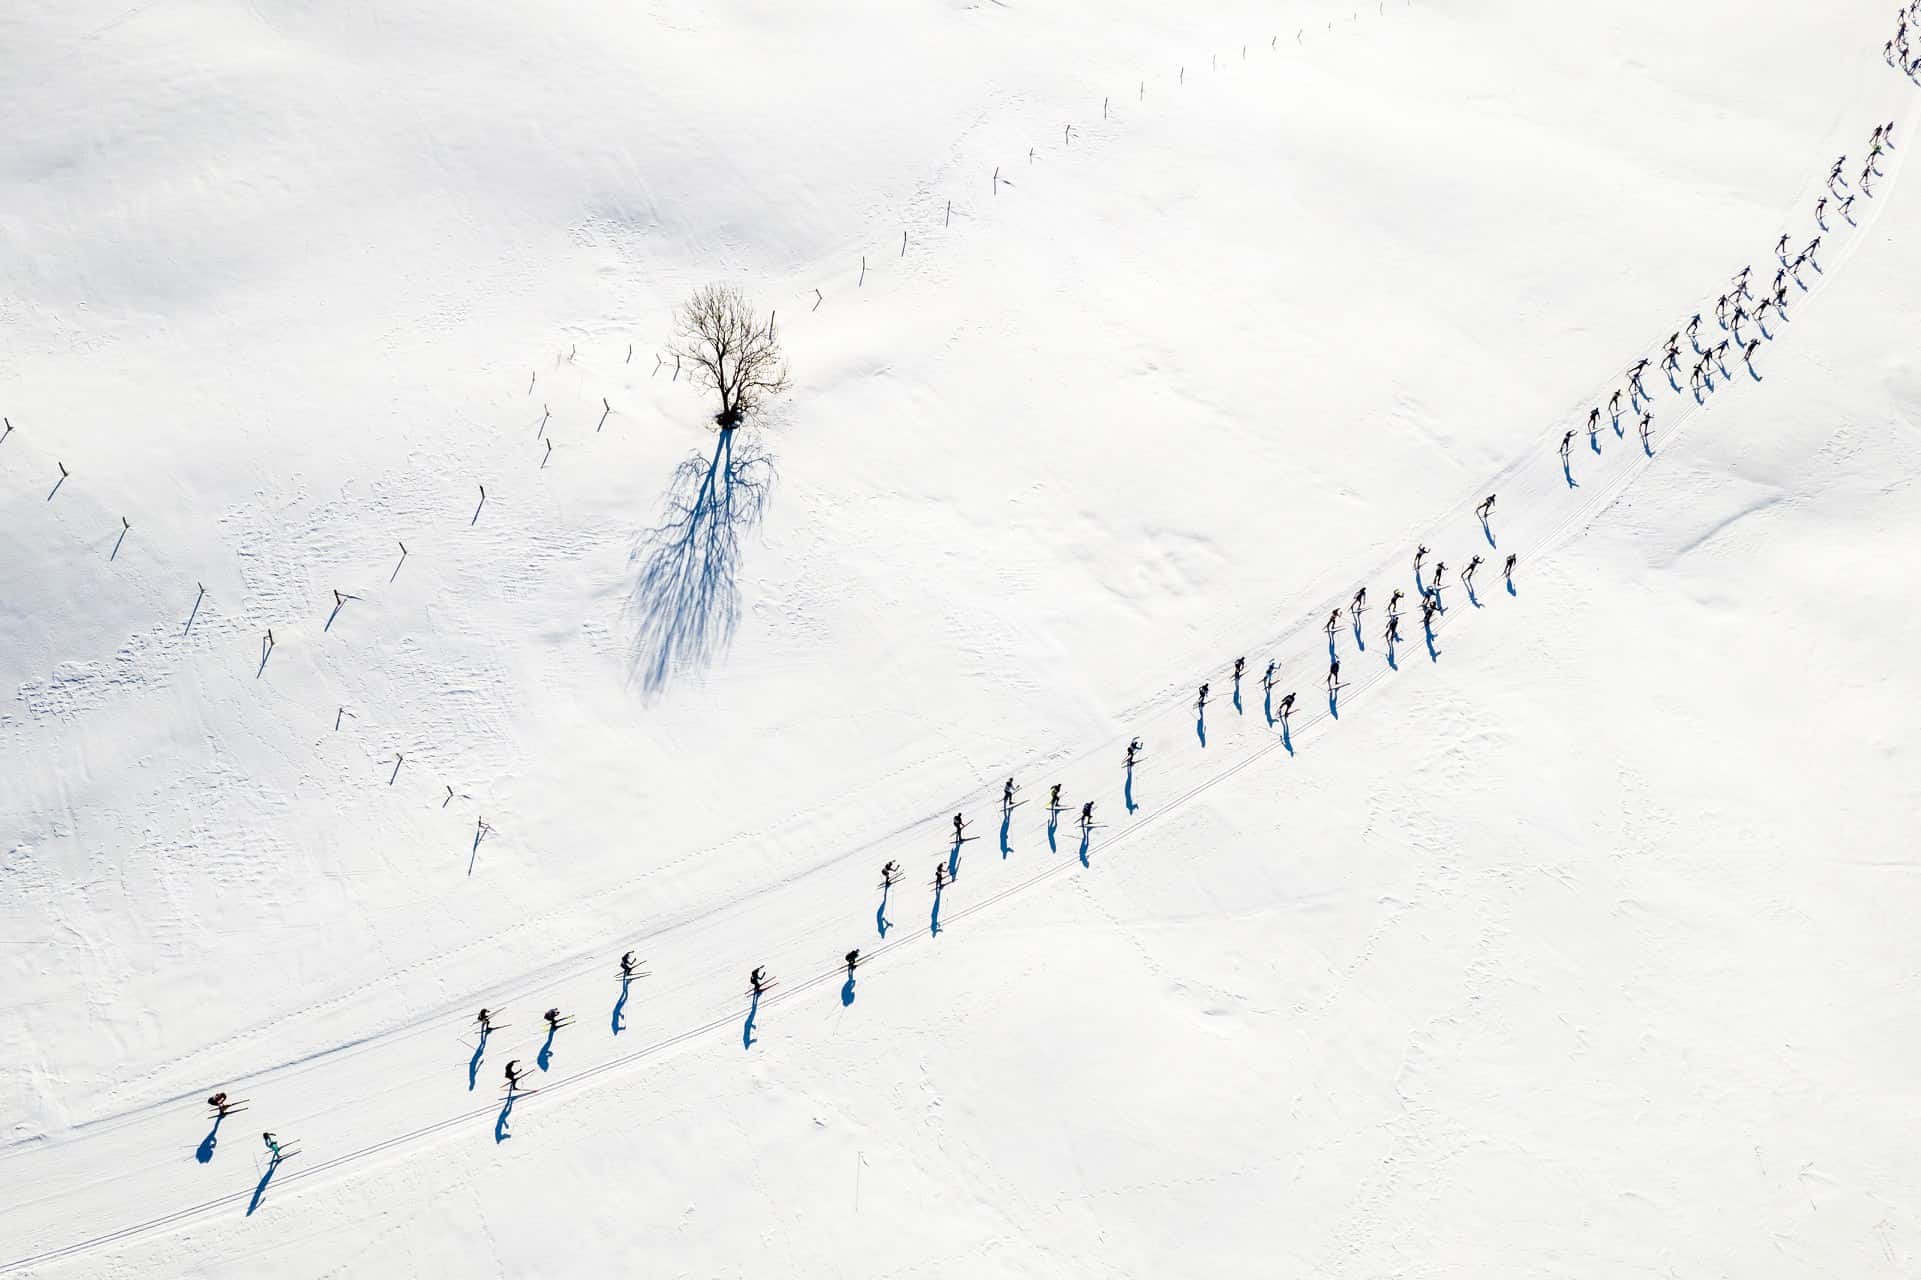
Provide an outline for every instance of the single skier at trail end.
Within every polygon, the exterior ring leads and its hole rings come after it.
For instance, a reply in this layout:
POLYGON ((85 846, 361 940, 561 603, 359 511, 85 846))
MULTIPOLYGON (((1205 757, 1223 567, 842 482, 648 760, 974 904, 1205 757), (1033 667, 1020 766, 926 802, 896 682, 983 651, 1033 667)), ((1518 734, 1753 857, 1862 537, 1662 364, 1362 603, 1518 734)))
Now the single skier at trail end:
POLYGON ((1126 749, 1124 759, 1124 768, 1131 769, 1135 766, 1139 754, 1142 748, 1142 740, 1138 737, 1131 739, 1126 749))

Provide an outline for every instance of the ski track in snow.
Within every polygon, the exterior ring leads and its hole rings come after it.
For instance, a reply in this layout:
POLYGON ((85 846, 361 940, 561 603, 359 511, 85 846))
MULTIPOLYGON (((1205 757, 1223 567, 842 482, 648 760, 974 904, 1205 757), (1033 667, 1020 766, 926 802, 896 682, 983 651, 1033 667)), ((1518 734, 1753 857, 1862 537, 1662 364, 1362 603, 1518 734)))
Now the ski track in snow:
MULTIPOLYGON (((1494 526, 1499 534, 1518 529, 1521 580, 1538 560, 1575 537, 1615 505, 1627 488, 1658 461, 1661 452, 1727 394, 1724 387, 1700 405, 1687 405, 1688 393, 1663 392, 1656 386, 1655 456, 1636 456, 1631 417, 1622 418, 1630 430, 1595 457, 1577 438, 1576 499, 1567 504, 1552 433, 1472 491, 1465 502, 1427 526, 1435 531, 1420 540, 1439 546, 1445 529, 1458 547, 1465 541, 1489 556, 1482 583, 1490 608, 1505 605, 1496 562, 1518 546, 1503 539, 1495 548, 1482 543, 1478 525, 1463 520, 1461 507, 1485 491, 1500 494, 1494 526), (1663 421, 1663 412, 1677 402, 1682 409, 1677 418, 1663 421)), ((1142 709, 1146 725, 1129 729, 1148 737, 1149 754, 1140 772, 1147 779, 1176 749, 1184 753, 1182 771, 1202 776, 1168 799, 1144 807, 1141 815, 1087 844, 1089 863, 1135 840, 1161 818, 1181 811, 1188 803, 1287 747, 1279 735, 1263 734, 1261 744, 1234 756, 1231 764, 1212 772, 1194 767, 1207 759, 1203 752, 1197 760, 1186 718, 1192 713, 1183 693, 1168 693, 1142 709)), ((52 679, 21 691, 31 718, 76 716, 99 704, 117 682, 140 681, 138 646, 165 642, 166 627, 157 626, 152 632, 132 638, 110 671, 98 663, 81 663, 57 671, 52 679)), ((1261 642, 1246 646, 1246 651, 1263 655, 1252 664, 1243 694, 1258 687, 1258 667, 1269 654, 1281 652, 1292 656, 1285 669, 1316 668, 1321 641, 1320 618, 1334 605, 1345 605, 1350 588, 1343 585, 1299 612, 1291 623, 1261 642)), ((541 1092, 567 1091, 738 1023, 741 1002, 732 997, 713 1017, 543 1085, 541 1092)), ((274 1176, 275 1190, 351 1166, 362 1160, 500 1111, 491 1101, 372 1144, 274 1176)), ((1828 266, 1808 288, 1791 299, 1793 319, 1775 330, 1776 339, 1806 320, 1806 304, 1818 297, 1862 242, 1890 198, 1905 156, 1906 147, 1896 151, 1866 218, 1826 252, 1828 266)), ((221 1207, 245 1203, 257 1193, 250 1187, 112 1232, 0 1265, 0 1272, 23 1269, 185 1222, 221 1207)), ((764 897, 795 881, 806 879, 901 839, 917 848, 920 821, 938 820, 939 811, 925 819, 903 825, 853 850, 846 851, 725 904, 677 921, 649 936, 652 941, 764 897)), ((1054 860, 980 898, 947 908, 942 915, 943 928, 971 917, 1076 867, 1079 836, 1063 823, 1063 847, 1054 860)), ((256 1086, 280 1073, 371 1048, 442 1026, 439 1017, 425 1017, 234 1080, 228 1087, 256 1086)), ((1352 654, 1352 632, 1342 621, 1343 663, 1366 661, 1366 673, 1344 687, 1338 706, 1345 712, 1370 695, 1392 671, 1378 653, 1381 641, 1371 638, 1366 654, 1352 654)), ((175 1097, 78 1126, 73 1133, 17 1145, 0 1155, 5 1160, 86 1139, 91 1134, 108 1132, 181 1100, 175 1097)), ((586 971, 594 948, 585 948, 568 960, 524 976, 506 989, 506 998, 529 995, 586 971)), ((1336 716, 1315 694, 1315 683, 1302 688, 1308 710, 1296 714, 1291 741, 1295 747, 1315 744, 1336 716)), ((835 965, 785 985, 760 1000, 762 1011, 782 1007, 842 977, 843 969, 835 965)), ((1445 587, 1456 598, 1434 628, 1436 642, 1454 633, 1475 609, 1464 599, 1456 578, 1450 578, 1445 587)), ((899 936, 863 950, 862 967, 903 947, 929 941, 927 930, 902 923, 899 936)), ((1406 570, 1400 561, 1380 565, 1350 582, 1367 582, 1371 592, 1390 589, 1406 570)), ((1774 499, 1765 499, 1716 524, 1675 553, 1677 558, 1774 499)), ((1232 733, 1241 717, 1227 719, 1227 695, 1220 694, 1211 708, 1219 717, 1210 733, 1244 739, 1246 732, 1232 733)), ((1416 622, 1409 622, 1399 661, 1428 662, 1416 622)), ((982 861, 1001 861, 983 839, 982 847, 963 856, 969 889, 982 861)), ((1060 767, 1084 763, 1107 751, 1118 755, 1118 738, 1075 755, 1060 767)), ((203 615, 195 630, 206 624, 224 635, 242 632, 240 622, 203 615)), ((1604 402, 1607 390, 1624 382, 1612 377, 1580 404, 1604 402)), ((1921 113, 1910 99, 1904 135, 1912 140, 1921 113)), ((446 1002, 446 1010, 465 1009, 483 997, 477 993, 446 1002)), ((915 857, 932 856, 891 849, 906 861, 911 875, 915 857)), ((412 967, 443 962, 458 953, 446 953, 412 967)), ((327 1003, 348 1002, 361 991, 343 993, 327 1003)), ((280 592, 263 583, 261 595, 274 600, 280 592)), ((1378 620, 1386 610, 1377 602, 1368 612, 1378 620)), ((1578 425, 1583 411, 1574 407, 1567 418, 1578 425)), ((503 998, 496 986, 485 997, 498 1002, 503 998)), ((1022 838, 1030 846, 1036 837, 1030 826, 1022 838)), ((1377 1199, 1388 1191, 1378 1184, 1370 1194, 1377 1199)), ((291 1019, 312 1011, 311 1007, 284 1016, 291 1019)), ((1776 345, 1769 341, 1759 354, 1763 358, 1776 345)), ((810 932, 825 935, 828 926, 818 925, 810 932)), ((1341 985, 1337 981, 1328 999, 1336 999, 1341 985)), ((1221 752, 1211 741, 1204 750, 1221 752)), ((902 920, 913 919, 902 905, 902 920)), ((1017 776, 1034 766, 1015 769, 1017 776)), ((961 892, 958 883, 946 892, 961 892)), ((165 681, 165 672, 151 678, 165 681)))

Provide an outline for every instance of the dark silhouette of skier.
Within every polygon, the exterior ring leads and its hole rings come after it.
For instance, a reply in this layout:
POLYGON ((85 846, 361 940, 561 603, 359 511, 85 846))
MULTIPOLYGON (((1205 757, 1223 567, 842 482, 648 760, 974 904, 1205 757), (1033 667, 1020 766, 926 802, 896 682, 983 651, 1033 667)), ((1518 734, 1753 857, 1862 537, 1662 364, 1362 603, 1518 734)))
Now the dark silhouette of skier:
POLYGON ((1079 822, 1084 831, 1092 825, 1093 819, 1094 801, 1090 800, 1084 803, 1081 810, 1079 822))
POLYGON ((1436 609, 1445 611, 1441 599, 1443 577, 1446 567, 1445 562, 1437 562, 1433 580, 1429 588, 1428 597, 1436 609))
POLYGON ((1503 570, 1503 579, 1511 591, 1512 581, 1512 575, 1518 559, 1517 553, 1510 553, 1506 558, 1503 570))
POLYGON ((504 1073, 509 1094, 515 1092, 520 1088, 520 1081, 523 1073, 518 1069, 518 1060, 509 1060, 504 1066, 504 1073))
MULTIPOLYGON (((1651 422, 1651 413, 1644 413, 1640 419, 1639 428, 1639 436, 1645 452, 1651 456, 1650 434, 1651 422)), ((1754 345, 1758 345, 1757 339, 1754 345)))

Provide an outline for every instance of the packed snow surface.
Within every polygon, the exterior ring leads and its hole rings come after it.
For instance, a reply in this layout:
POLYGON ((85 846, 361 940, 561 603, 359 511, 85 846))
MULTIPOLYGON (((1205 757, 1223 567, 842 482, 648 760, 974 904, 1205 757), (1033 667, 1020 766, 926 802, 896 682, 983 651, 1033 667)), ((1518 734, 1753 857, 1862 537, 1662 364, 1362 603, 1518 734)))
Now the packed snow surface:
POLYGON ((20 0, 0 20, 0 1272, 34 1276, 1911 1276, 1921 1272, 1921 1026, 1916 1016, 1921 606, 1921 198, 1903 171, 1921 144, 1921 88, 1886 59, 1896 0, 1283 3, 664 0, 569 3, 20 0), (765 422, 722 439, 709 397, 665 353, 677 303, 711 280, 741 287, 783 343, 794 385, 765 422), (1751 264, 1750 312, 1783 272, 1787 309, 1724 331, 1714 305, 1751 264), (1445 563, 1440 613, 1423 629, 1412 557, 1445 563), (1647 446, 1625 370, 1646 356, 1647 446))

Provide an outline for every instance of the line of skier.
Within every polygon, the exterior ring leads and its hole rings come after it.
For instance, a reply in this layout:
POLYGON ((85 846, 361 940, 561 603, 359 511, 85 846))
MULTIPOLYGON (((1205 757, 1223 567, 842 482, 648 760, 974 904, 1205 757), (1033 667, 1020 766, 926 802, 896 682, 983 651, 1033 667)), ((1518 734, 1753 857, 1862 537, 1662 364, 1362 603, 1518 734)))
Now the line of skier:
POLYGON ((1916 1, 1897 11, 1897 28, 1893 38, 1884 44, 1884 59, 1889 65, 1921 84, 1921 57, 1911 45, 1909 37, 1912 29, 1921 26, 1921 0, 1916 1))
MULTIPOLYGON (((1844 154, 1831 163, 1825 186, 1826 194, 1817 199, 1813 218, 1821 231, 1791 255, 1792 235, 1783 232, 1773 248, 1778 264, 1770 283, 1758 296, 1751 285, 1752 265, 1742 267, 1712 307, 1715 324, 1725 336, 1717 341, 1711 332, 1703 343, 1704 314, 1697 312, 1666 338, 1659 366, 1674 392, 1681 393, 1682 338, 1694 355, 1686 388, 1698 405, 1716 390, 1716 373, 1724 383, 1730 379, 1729 354, 1737 352, 1751 380, 1763 381, 1753 361, 1762 341, 1773 341, 1770 319, 1789 321, 1790 284, 1807 293, 1804 269, 1822 270, 1818 258, 1831 206, 1852 227, 1856 194, 1873 197, 1872 181, 1881 175, 1881 156, 1893 146, 1894 122, 1876 125, 1870 133, 1867 157, 1852 188, 1845 174, 1849 158, 1844 154)), ((1644 355, 1625 371, 1625 388, 1616 386, 1606 402, 1605 421, 1619 439, 1623 436, 1623 395, 1628 417, 1638 414, 1637 434, 1645 455, 1652 456, 1653 399, 1643 381, 1653 362, 1644 355)), ((1571 456, 1579 428, 1568 428, 1559 442, 1558 453, 1567 486, 1576 487, 1571 456)), ((1605 410, 1595 405, 1586 417, 1585 428, 1590 450, 1599 455, 1605 410)))

